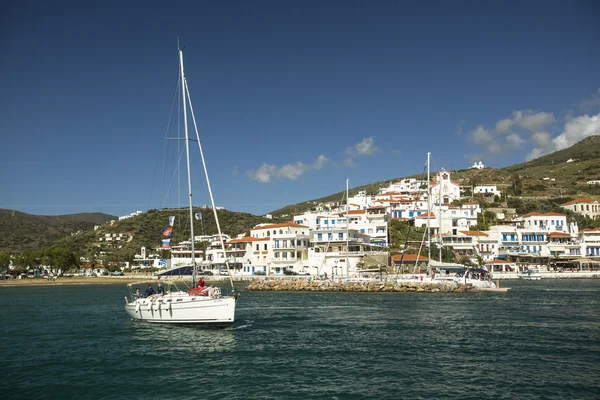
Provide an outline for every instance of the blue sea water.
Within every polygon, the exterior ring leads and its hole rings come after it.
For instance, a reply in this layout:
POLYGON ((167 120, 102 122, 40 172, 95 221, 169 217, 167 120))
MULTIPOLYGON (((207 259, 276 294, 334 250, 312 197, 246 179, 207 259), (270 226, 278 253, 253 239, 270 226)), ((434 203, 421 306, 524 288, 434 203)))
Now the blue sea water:
POLYGON ((600 280, 544 280, 533 282, 502 282, 513 288, 510 292, 477 294, 248 292, 242 291, 234 327, 224 329, 153 325, 128 319, 124 309, 125 286, 115 285, 0 287, 1 328, 0 369, 2 399, 125 399, 148 398, 187 399, 516 399, 600 399, 600 280))

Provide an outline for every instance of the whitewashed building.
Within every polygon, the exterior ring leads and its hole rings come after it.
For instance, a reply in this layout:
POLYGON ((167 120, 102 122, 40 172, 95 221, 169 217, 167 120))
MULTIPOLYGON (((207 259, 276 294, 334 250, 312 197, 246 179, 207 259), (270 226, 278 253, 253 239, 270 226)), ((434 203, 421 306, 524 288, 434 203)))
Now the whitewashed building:
POLYGON ((596 218, 600 217, 600 202, 596 200, 589 198, 580 198, 568 202, 561 205, 561 207, 572 211, 579 214, 592 218, 596 218))
POLYGON ((496 185, 479 185, 474 187, 473 192, 474 196, 476 194, 481 194, 485 197, 492 197, 497 196, 501 197, 501 191, 497 189, 496 185))
POLYGON ((436 204, 438 203, 447 204, 451 203, 455 200, 460 199, 460 185, 456 182, 451 180, 451 172, 450 172, 443 169, 436 174, 436 181, 431 184, 432 203, 436 204))

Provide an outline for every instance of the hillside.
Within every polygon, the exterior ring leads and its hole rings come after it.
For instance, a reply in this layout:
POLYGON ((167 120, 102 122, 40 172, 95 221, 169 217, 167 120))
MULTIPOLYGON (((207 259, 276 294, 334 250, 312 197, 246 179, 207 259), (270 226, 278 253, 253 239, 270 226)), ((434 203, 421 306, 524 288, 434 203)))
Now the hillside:
POLYGON ((96 225, 100 225, 117 218, 113 216, 101 213, 87 213, 52 216, 40 216, 28 214, 13 210, 0 209, 0 252, 6 252, 10 250, 38 249, 50 246, 57 241, 69 237, 79 231, 91 230, 96 225))
MULTIPOLYGON (((96 231, 89 231, 57 241, 55 245, 75 251, 79 254, 89 256, 100 251, 105 251, 112 254, 117 260, 129 260, 140 251, 140 247, 144 246, 150 248, 160 247, 163 238, 161 234, 163 229, 169 226, 169 216, 175 216, 175 222, 173 228, 172 242, 177 243, 189 239, 189 214, 187 209, 168 209, 166 210, 151 210, 140 215, 110 224, 106 224, 96 231), (107 234, 126 234, 129 239, 118 243, 123 247, 116 247, 102 239, 107 234)), ((276 221, 267 218, 246 213, 242 213, 225 210, 217 210, 219 221, 223 233, 233 236, 244 232, 249 233, 250 229, 261 223, 272 223, 276 221)), ((212 235, 217 232, 216 224, 212 210, 196 208, 193 213, 202 213, 202 219, 194 221, 194 236, 212 235)))
MULTIPOLYGON (((464 188, 485 184, 495 184, 506 194, 537 198, 591 196, 600 196, 600 187, 596 185, 586 185, 587 180, 600 180, 600 136, 591 136, 566 149, 558 151, 524 163, 514 165, 500 169, 489 168, 452 171, 452 179, 458 181, 464 188)), ((320 203, 331 201, 343 201, 345 195, 344 190, 329 196, 287 206, 270 213, 275 216, 299 214, 314 207, 320 203)), ((379 188, 387 186, 392 182, 407 178, 424 178, 420 175, 412 175, 392 179, 350 189, 350 198, 359 191, 366 190, 368 194, 376 194, 379 188)))
MULTIPOLYGON (((131 239, 117 251, 119 257, 128 258, 137 252, 141 246, 155 247, 160 244, 162 229, 168 225, 168 216, 176 215, 173 240, 174 244, 188 238, 188 227, 184 225, 188 219, 187 210, 151 210, 139 216, 116 222, 111 225, 105 223, 118 218, 106 214, 92 213, 55 216, 36 216, 17 211, 0 209, 0 252, 18 251, 28 249, 36 250, 51 246, 62 246, 83 255, 97 251, 100 237, 108 233, 126 233, 131 239), (99 231, 93 231, 93 225, 103 225, 99 231)), ((600 180, 600 135, 585 139, 571 147, 528 162, 499 169, 488 168, 453 171, 452 177, 465 189, 482 184, 496 184, 503 193, 515 199, 520 198, 538 200, 548 199, 561 200, 581 196, 595 197, 600 196, 600 186, 584 184, 589 180, 600 180)), ((222 231, 233 236, 247 231, 259 223, 287 221, 294 215, 312 209, 320 203, 332 201, 345 202, 345 190, 325 197, 290 205, 272 212, 273 220, 251 214, 218 210, 222 231)), ((216 227, 212 211, 208 209, 194 209, 202 214, 202 221, 195 221, 195 235, 215 234, 216 227)), ((376 194, 378 189, 404 177, 399 177, 350 189, 350 197, 363 190, 370 194, 376 194)), ((407 177, 424 178, 420 174, 407 177)))

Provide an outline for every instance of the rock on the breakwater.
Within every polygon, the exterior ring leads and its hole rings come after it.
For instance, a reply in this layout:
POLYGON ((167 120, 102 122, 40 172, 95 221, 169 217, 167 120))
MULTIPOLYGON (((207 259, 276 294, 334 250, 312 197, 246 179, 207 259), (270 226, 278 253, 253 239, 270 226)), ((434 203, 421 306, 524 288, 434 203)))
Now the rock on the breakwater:
POLYGON ((277 280, 257 280, 252 282, 246 289, 250 291, 326 291, 349 292, 428 292, 433 293, 442 292, 446 293, 453 292, 459 293, 477 291, 471 284, 466 285, 453 283, 443 284, 438 284, 426 282, 382 282, 378 281, 368 282, 335 282, 324 280, 316 280, 312 281, 304 280, 277 280))

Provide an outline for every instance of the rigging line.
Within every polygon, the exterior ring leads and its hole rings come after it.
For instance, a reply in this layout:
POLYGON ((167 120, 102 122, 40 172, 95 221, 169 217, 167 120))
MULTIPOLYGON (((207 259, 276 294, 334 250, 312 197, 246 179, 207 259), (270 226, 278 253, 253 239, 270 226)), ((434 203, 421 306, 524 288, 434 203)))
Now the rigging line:
MULTIPOLYGON (((400 271, 402 267, 403 261, 404 256, 407 248, 410 234, 412 226, 409 224, 407 231, 406 239, 403 247, 398 271, 400 271)), ((415 268, 418 262, 418 257, 422 248, 422 244, 423 240, 421 242, 421 246, 417 255, 417 259, 415 263, 415 268)), ((421 196, 420 197, 421 191, 421 185, 419 185, 419 189, 417 192, 417 198, 418 200, 421 196)), ((416 202, 415 201, 413 208, 413 214, 414 216, 414 212, 417 208, 416 202)), ((422 176, 425 174, 426 164, 423 169, 422 176)), ((431 211, 427 210, 427 214, 431 211)), ((431 243, 428 244, 431 245, 431 243)), ((421 181, 423 180, 422 178, 421 181)), ((413 225, 414 227, 414 222, 413 225)))
MULTIPOLYGON (((162 181, 161 193, 165 193, 164 191, 165 187, 166 169, 166 165, 168 150, 168 141, 166 140, 169 135, 169 132, 172 125, 174 111, 179 92, 179 72, 177 78, 177 84, 176 82, 170 113, 165 131, 164 140, 165 144, 163 148, 163 165, 161 183, 162 181)), ((163 201, 163 197, 161 194, 159 201, 159 208, 162 208, 164 204, 163 201)), ((151 194, 152 195, 154 188, 155 179, 153 179, 151 194)), ((158 165, 158 158, 157 163, 158 165)))
MULTIPOLYGON (((208 174, 208 170, 206 164, 198 130, 197 123, 191 100, 191 96, 186 77, 184 76, 183 82, 185 92, 187 95, 187 100, 190 107, 190 111, 196 135, 197 142, 201 157, 205 175, 207 187, 211 201, 211 203, 219 236, 221 247, 227 269, 232 291, 235 291, 230 267, 224 243, 224 240, 218 217, 213 195, 208 174)), ((192 236, 192 242, 194 239, 192 236)))

